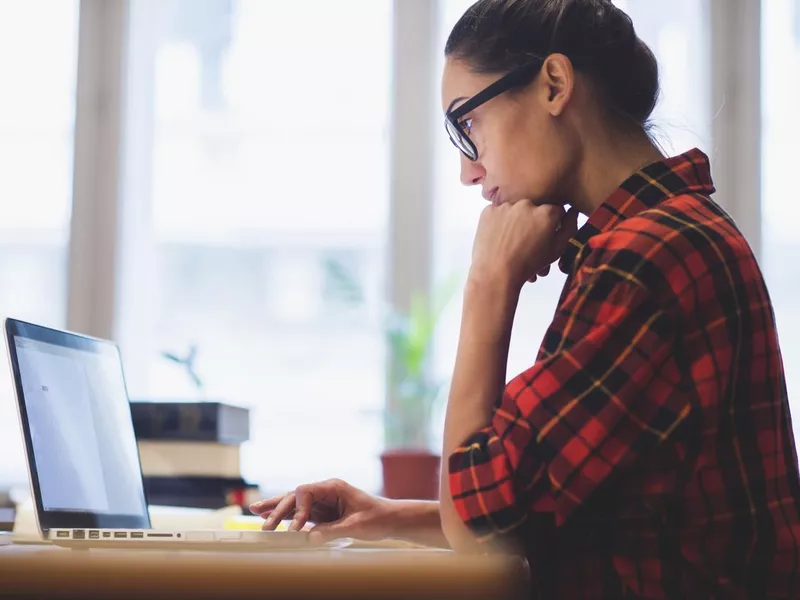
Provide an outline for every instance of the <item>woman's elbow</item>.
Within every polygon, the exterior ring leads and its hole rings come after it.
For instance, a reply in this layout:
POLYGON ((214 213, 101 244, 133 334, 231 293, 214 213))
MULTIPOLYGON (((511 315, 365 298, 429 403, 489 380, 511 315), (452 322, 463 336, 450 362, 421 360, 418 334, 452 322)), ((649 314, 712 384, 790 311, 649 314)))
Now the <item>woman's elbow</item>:
POLYGON ((449 546, 453 551, 461 553, 485 553, 489 549, 477 539, 467 527, 456 513, 440 509, 441 515, 440 515, 443 532, 449 546))

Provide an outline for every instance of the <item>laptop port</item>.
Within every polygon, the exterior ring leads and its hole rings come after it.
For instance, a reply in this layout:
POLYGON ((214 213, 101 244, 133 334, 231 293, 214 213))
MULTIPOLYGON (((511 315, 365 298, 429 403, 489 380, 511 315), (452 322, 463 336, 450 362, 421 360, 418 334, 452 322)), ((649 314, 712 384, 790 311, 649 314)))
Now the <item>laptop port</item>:
POLYGON ((132 532, 131 534, 131 538, 142 538, 144 537, 144 533, 142 532, 132 532))
POLYGON ((172 538, 174 534, 168 533, 148 533, 147 536, 149 538, 172 538))
POLYGON ((104 538, 108 538, 111 537, 111 532, 105 531, 102 533, 102 537, 104 538))
POLYGON ((72 538, 75 539, 85 539, 86 535, 85 530, 79 529, 75 529, 77 530, 73 530, 73 533, 72 538))
POLYGON ((99 534, 100 532, 96 530, 93 530, 89 532, 89 539, 99 539, 100 535, 99 534))
POLYGON ((114 532, 114 538, 127 538, 127 532, 121 531, 118 531, 114 532))
POLYGON ((70 533, 71 532, 62 530, 63 531, 58 531, 56 535, 57 535, 58 538, 69 538, 69 535, 70 533))

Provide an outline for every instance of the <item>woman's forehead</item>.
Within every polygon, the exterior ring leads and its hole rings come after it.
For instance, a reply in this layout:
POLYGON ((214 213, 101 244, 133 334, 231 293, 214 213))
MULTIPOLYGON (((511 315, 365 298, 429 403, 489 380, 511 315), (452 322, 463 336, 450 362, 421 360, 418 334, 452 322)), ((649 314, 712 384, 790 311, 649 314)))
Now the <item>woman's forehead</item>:
POLYGON ((441 93, 442 107, 444 112, 455 106, 478 93, 494 80, 491 76, 478 74, 471 70, 467 64, 462 61, 446 59, 442 75, 441 93))

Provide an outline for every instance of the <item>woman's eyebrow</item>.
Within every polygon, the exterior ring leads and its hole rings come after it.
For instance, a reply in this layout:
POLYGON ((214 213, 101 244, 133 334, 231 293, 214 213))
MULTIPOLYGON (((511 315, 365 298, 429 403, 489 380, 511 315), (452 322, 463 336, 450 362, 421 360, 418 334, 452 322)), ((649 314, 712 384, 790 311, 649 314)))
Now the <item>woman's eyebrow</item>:
POLYGON ((466 97, 458 97, 451 101, 446 111, 446 113, 450 113, 454 107, 454 105, 458 102, 469 99, 466 97))

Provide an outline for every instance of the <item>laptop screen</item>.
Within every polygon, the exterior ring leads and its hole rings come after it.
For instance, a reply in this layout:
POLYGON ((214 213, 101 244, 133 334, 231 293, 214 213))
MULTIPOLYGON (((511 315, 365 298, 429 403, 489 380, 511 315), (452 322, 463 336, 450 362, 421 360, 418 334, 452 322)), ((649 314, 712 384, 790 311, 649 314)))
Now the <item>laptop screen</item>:
POLYGON ((148 521, 139 460, 121 361, 116 345, 66 333, 21 326, 10 336, 14 349, 12 357, 20 399, 24 405, 23 421, 31 466, 37 505, 42 513, 61 516, 59 523, 50 522, 50 527, 139 527, 144 519, 148 521))

